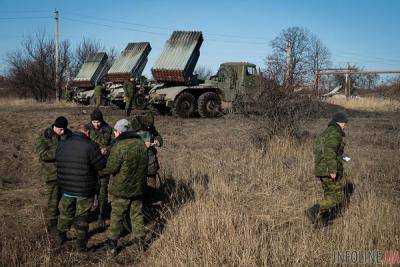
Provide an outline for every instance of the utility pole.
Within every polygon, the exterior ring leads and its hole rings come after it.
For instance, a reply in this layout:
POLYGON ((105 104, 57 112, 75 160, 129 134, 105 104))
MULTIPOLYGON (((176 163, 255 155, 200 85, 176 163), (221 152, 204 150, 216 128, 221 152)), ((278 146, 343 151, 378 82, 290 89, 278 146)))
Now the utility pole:
POLYGON ((58 71, 59 65, 59 21, 59 12, 57 9, 54 11, 55 27, 55 79, 56 97, 59 101, 61 98, 59 87, 59 69, 58 71))

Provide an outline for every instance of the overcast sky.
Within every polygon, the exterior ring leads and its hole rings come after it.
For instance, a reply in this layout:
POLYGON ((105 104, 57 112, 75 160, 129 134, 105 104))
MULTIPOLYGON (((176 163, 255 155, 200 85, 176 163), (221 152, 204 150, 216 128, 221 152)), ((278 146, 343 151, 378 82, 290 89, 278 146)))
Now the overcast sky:
POLYGON ((53 10, 58 9, 60 13, 61 38, 70 40, 74 46, 84 37, 98 40, 106 46, 114 46, 120 52, 128 42, 149 41, 153 48, 145 72, 147 74, 173 30, 198 30, 203 32, 205 36, 198 65, 209 67, 215 71, 221 63, 228 61, 248 61, 263 67, 265 57, 271 52, 269 43, 281 30, 291 26, 305 27, 318 36, 330 50, 335 65, 342 65, 348 62, 357 64, 369 69, 400 69, 400 1, 396 0, 341 0, 331 1, 303 0, 247 1, 203 0, 199 1, 161 0, 126 1, 86 0, 75 1, 39 0, 41 1, 0 0, 0 72, 5 71, 4 58, 7 52, 15 50, 23 37, 33 33, 37 29, 46 30, 49 34, 53 34, 54 28, 53 10))

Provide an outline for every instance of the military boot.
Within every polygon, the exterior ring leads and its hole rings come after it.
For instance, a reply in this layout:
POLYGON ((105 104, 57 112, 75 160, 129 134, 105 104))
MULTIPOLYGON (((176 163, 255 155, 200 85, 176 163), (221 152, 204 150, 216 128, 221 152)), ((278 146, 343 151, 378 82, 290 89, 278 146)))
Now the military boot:
POLYGON ((315 204, 315 205, 311 207, 305 211, 307 217, 314 226, 317 222, 319 216, 320 206, 319 204, 315 204))
POLYGON ((76 242, 76 250, 79 252, 86 252, 87 250, 87 248, 86 241, 81 239, 77 239, 76 242))
POLYGON ((111 253, 114 256, 116 256, 118 252, 118 240, 110 239, 108 239, 107 242, 107 248, 111 253))
POLYGON ((105 216, 101 214, 98 216, 97 223, 98 228, 105 228, 106 226, 106 222, 104 218, 105 216))

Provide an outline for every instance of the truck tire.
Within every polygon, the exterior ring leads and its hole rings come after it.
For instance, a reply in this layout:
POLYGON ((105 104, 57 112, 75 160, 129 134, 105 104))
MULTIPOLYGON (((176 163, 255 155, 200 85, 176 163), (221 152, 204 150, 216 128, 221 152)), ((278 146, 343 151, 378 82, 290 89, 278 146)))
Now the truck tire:
POLYGON ((185 118, 193 116, 195 113, 197 108, 196 101, 195 97, 191 94, 189 93, 183 92, 175 99, 173 107, 173 115, 174 115, 185 118))
POLYGON ((200 116, 204 118, 209 117, 209 118, 216 117, 220 114, 221 114, 221 100, 219 96, 216 93, 212 92, 206 92, 199 97, 198 102, 198 112, 200 116))
POLYGON ((139 94, 134 97, 134 106, 135 106, 141 109, 145 109, 147 106, 147 100, 144 94, 139 94))

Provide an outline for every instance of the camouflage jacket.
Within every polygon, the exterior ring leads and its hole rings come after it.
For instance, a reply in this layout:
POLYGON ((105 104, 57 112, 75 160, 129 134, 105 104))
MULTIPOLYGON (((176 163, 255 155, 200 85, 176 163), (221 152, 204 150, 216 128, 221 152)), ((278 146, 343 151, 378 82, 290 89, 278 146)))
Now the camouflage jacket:
POLYGON ((105 87, 101 85, 97 85, 96 87, 95 85, 94 91, 94 95, 97 96, 101 96, 103 93, 105 89, 105 87))
POLYGON ((345 134, 337 123, 331 122, 326 129, 321 134, 317 136, 314 146, 315 166, 315 176, 328 176, 332 173, 336 173, 339 177, 343 176, 343 156, 344 148, 345 144, 343 139, 344 139, 345 134))
POLYGON ((124 88, 123 86, 124 92, 126 97, 132 98, 134 95, 135 91, 135 87, 133 83, 127 83, 129 84, 124 84, 124 88))
POLYGON ((116 140, 111 149, 106 168, 99 172, 100 176, 110 175, 114 176, 110 180, 109 191, 111 195, 120 198, 128 199, 135 198, 142 198, 147 172, 148 162, 147 149, 140 137, 135 132, 127 132, 121 134, 116 140))
POLYGON ((57 136, 54 132, 51 126, 40 133, 36 140, 35 146, 35 150, 38 156, 39 160, 41 164, 41 172, 45 183, 56 181, 57 179, 57 174, 55 160, 56 151, 60 140, 64 140, 70 136, 72 136, 72 132, 68 129, 67 129, 62 137, 57 136))
POLYGON ((89 138, 94 142, 101 148, 105 148, 109 151, 112 139, 113 130, 111 126, 110 126, 105 122, 103 122, 99 130, 97 130, 94 128, 92 123, 88 123, 87 125, 89 128, 89 138))

